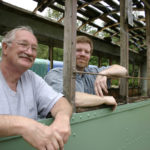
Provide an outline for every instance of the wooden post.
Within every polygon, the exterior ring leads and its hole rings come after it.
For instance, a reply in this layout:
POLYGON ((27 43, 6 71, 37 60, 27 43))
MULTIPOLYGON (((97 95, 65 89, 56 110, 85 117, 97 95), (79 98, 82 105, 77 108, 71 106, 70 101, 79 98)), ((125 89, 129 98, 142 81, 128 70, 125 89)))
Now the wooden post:
MULTIPOLYGON (((138 79, 138 96, 141 92, 141 81, 142 80, 138 79)), ((141 76, 141 66, 142 65, 138 64, 138 78, 142 77, 141 76)))
POLYGON ((65 96, 73 105, 74 112, 76 111, 75 108, 75 76, 73 73, 74 70, 75 72, 76 66, 76 59, 75 55, 76 49, 76 21, 77 15, 76 17, 77 9, 77 0, 66 0, 65 3, 65 12, 64 29, 64 59, 63 76, 63 91, 65 96))
MULTIPOLYGON (((131 96, 134 96, 134 91, 135 87, 134 83, 135 85, 135 80, 137 79, 132 79, 132 87, 131 85, 132 91, 131 96)), ((135 60, 132 65, 132 76, 135 76, 135 60)))
MULTIPOLYGON (((150 8, 149 10, 146 6, 145 10, 146 18, 146 37, 147 51, 147 78, 150 78, 150 8)), ((147 95, 150 96, 150 80, 147 80, 147 95)))
MULTIPOLYGON (((141 80, 141 92, 142 96, 147 96, 147 80, 141 80)), ((143 62, 140 67, 140 71, 141 77, 146 77, 147 71, 146 73, 147 68, 147 64, 146 61, 143 61, 143 62)))
POLYGON ((53 67, 53 46, 51 45, 49 45, 49 55, 50 65, 50 69, 54 68, 53 67))
MULTIPOLYGON (((129 49, 128 28, 127 18, 128 16, 128 8, 129 0, 121 0, 120 3, 120 49, 121 55, 120 53, 121 58, 120 59, 120 64, 125 67, 126 67, 127 71, 128 70, 129 60, 129 49)), ((126 100, 127 103, 128 101, 128 79, 121 79, 120 82, 120 96, 125 100, 126 100)))
POLYGON ((109 57, 109 66, 112 65, 112 57, 109 57))
POLYGON ((98 67, 101 67, 101 59, 102 61, 100 54, 98 57, 98 67))

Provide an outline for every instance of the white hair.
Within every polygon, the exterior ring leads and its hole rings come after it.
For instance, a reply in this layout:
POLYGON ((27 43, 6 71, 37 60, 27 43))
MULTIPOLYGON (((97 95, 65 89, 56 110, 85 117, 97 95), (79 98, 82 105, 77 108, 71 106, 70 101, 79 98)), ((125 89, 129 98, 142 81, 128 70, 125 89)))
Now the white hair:
POLYGON ((34 34, 32 28, 28 26, 20 26, 16 28, 15 28, 12 30, 8 32, 7 32, 2 41, 2 43, 7 43, 7 44, 11 42, 15 39, 16 32, 22 30, 24 30, 32 33, 33 34, 34 34))

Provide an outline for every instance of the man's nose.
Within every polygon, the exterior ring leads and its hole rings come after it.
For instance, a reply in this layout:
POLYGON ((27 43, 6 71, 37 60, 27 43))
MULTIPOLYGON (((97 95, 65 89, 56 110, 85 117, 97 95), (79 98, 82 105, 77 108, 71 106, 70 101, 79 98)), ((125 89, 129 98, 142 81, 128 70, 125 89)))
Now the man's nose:
POLYGON ((26 53, 31 54, 33 53, 32 46, 30 44, 26 50, 26 53))
POLYGON ((83 51, 81 51, 80 55, 85 55, 85 52, 83 51))

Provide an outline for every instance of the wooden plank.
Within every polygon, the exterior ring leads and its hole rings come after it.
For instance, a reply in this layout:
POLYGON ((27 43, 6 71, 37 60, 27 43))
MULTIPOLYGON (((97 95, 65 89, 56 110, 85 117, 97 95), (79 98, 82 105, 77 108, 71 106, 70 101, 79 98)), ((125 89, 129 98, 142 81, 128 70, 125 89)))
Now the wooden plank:
POLYGON ((74 113, 75 111, 75 76, 72 72, 76 70, 76 59, 75 55, 76 49, 76 21, 77 15, 76 17, 77 7, 77 1, 75 0, 68 0, 66 1, 65 2, 65 12, 64 29, 64 57, 63 78, 63 91, 66 97, 73 105, 74 113))
MULTIPOLYGON (((147 71, 146 73, 147 67, 146 58, 140 65, 140 71, 141 77, 144 77, 142 78, 146 77, 147 71)), ((147 80, 141 80, 141 92, 142 96, 147 96, 147 80)))
POLYGON ((49 47, 49 55, 50 65, 50 69, 54 68, 53 67, 53 46, 51 44, 49 47))
POLYGON ((102 59, 102 58, 99 54, 98 59, 98 67, 101 67, 102 65, 101 63, 102 59))
POLYGON ((150 9, 150 2, 147 2, 150 0, 142 0, 148 9, 150 9))
MULTIPOLYGON (((127 20, 128 10, 128 0, 123 0, 121 1, 120 2, 120 36, 121 34, 120 39, 120 48, 121 52, 120 56, 121 56, 120 60, 120 64, 125 67, 126 67, 127 71, 128 70, 129 62, 129 49, 128 28, 127 20)), ((128 95, 128 79, 121 79, 120 82, 120 96, 125 100, 126 100, 127 103, 128 101, 127 102, 128 95)))
POLYGON ((133 4, 132 0, 128 0, 128 25, 129 23, 132 27, 133 25, 133 17, 132 10, 133 12, 132 5, 133 4))
MULTIPOLYGON (((145 10, 146 14, 145 12, 146 16, 146 38, 147 52, 147 77, 150 78, 150 9, 146 8, 145 10)), ((150 95, 150 80, 147 80, 147 93, 149 97, 150 95)))

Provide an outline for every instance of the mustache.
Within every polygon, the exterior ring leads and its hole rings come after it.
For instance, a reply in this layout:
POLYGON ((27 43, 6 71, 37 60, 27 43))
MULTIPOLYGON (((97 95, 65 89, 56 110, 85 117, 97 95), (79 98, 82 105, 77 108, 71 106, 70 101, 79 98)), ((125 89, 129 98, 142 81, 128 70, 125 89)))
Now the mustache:
POLYGON ((20 54, 19 57, 21 57, 29 59, 30 61, 34 61, 32 56, 30 56, 24 53, 20 54))
POLYGON ((75 59, 80 60, 86 61, 88 60, 84 58, 86 57, 80 57, 75 59))

